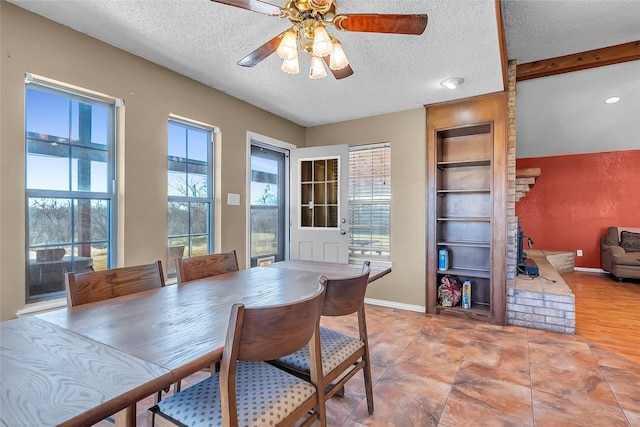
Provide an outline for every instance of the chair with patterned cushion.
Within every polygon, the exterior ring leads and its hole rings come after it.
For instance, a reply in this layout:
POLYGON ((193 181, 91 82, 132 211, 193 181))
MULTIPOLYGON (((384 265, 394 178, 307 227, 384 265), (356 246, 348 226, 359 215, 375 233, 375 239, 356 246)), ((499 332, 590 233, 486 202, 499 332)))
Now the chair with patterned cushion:
POLYGON ((319 340, 319 320, 324 298, 325 287, 322 280, 311 297, 291 304, 265 307, 247 307, 243 304, 233 304, 222 356, 220 372, 186 389, 167 398, 150 409, 150 425, 159 427, 174 426, 286 426, 299 425, 308 426, 319 420, 322 427, 326 426, 323 390, 315 386, 320 365, 319 340), (313 368, 310 381, 304 380, 264 362, 288 354, 303 347, 307 348, 307 356, 313 368))
MULTIPOLYGON (((359 370, 363 371, 368 410, 370 415, 374 412, 373 391, 364 301, 365 294, 369 279, 370 268, 368 261, 364 263, 362 273, 355 277, 340 279, 327 279, 325 300, 321 316, 344 316, 357 312, 359 337, 355 338, 325 327, 320 327, 320 342, 322 362, 322 373, 319 386, 325 390, 325 399, 327 400, 335 395, 342 396, 345 385, 359 370)), ((270 363, 302 378, 309 378, 310 372, 309 359, 305 348, 270 363)))
POLYGON ((141 265, 89 272, 77 275, 72 272, 67 273, 65 281, 68 303, 72 307, 88 303, 95 302, 165 286, 162 264, 159 260, 151 264, 141 265))
POLYGON ((187 258, 179 258, 175 260, 178 283, 181 283, 226 273, 238 271, 239 267, 236 252, 237 251, 233 250, 228 252, 204 255, 187 258))

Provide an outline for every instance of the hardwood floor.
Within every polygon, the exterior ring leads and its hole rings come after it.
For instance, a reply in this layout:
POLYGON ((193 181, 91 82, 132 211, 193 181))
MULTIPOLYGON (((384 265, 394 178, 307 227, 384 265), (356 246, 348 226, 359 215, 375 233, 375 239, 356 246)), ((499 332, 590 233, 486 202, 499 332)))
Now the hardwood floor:
POLYGON ((635 363, 640 365, 640 281, 620 283, 603 274, 573 271, 561 275, 574 294, 576 305, 576 334, 603 348, 611 351, 635 363))
MULTIPOLYGON (((374 387, 375 413, 368 415, 362 375, 358 374, 345 386, 345 398, 330 399, 327 406, 328 427, 388 427, 547 426, 607 426, 640 427, 640 283, 618 283, 601 274, 573 272, 562 276, 576 295, 577 335, 570 335, 512 326, 498 326, 371 305, 366 306, 374 387)), ((356 318, 323 318, 323 325, 357 336, 356 318)), ((146 426, 146 408, 153 406, 153 396, 138 404, 138 426, 146 426)), ((203 379, 206 374, 200 373, 183 381, 183 387, 203 379)))

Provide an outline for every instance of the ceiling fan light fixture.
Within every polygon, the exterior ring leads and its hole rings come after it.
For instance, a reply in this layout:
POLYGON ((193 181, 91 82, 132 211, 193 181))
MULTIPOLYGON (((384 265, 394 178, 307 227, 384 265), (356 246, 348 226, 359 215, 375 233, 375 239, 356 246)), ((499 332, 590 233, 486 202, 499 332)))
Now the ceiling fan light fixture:
POLYGON ((283 63, 281 67, 281 70, 288 74, 298 74, 299 72, 299 65, 298 58, 297 56, 292 59, 288 60, 287 59, 283 60, 283 63))
POLYGON ((333 2, 333 0, 311 0, 312 5, 322 8, 323 7, 330 7, 333 2))
POLYGON ((455 89, 464 82, 464 79, 460 78, 451 78, 444 80, 440 83, 441 85, 442 86, 452 90, 455 89))
POLYGON ((327 72, 324 66, 316 57, 321 58, 327 65, 333 77, 339 80, 350 76, 354 73, 339 42, 336 43, 335 37, 327 32, 327 27, 332 26, 337 30, 349 32, 412 35, 423 35, 429 18, 426 14, 384 14, 370 13, 342 14, 338 13, 338 0, 284 0, 284 7, 269 3, 264 0, 211 0, 215 2, 288 20, 291 26, 285 31, 278 34, 236 63, 243 67, 253 67, 275 52, 285 61, 281 68, 287 72, 298 72, 294 59, 301 52, 308 54, 312 60, 310 71, 310 78, 323 78, 327 72), (336 53, 332 54, 335 45, 336 53))
POLYGON ((277 53, 282 59, 287 60, 293 60, 295 57, 297 60, 297 37, 295 31, 292 29, 290 29, 285 32, 283 37, 277 49, 277 53))
POLYGON ((616 96, 611 96, 613 97, 606 98, 604 101, 605 104, 613 104, 618 103, 621 99, 620 97, 616 96))
POLYGON ((330 57, 330 69, 336 71, 344 69, 349 63, 339 41, 334 39, 333 46, 333 50, 330 57))
POLYGON ((333 48, 333 44, 329 35, 323 25, 319 24, 314 30, 313 41, 313 54, 319 57, 323 57, 328 55, 332 53, 333 48))
POLYGON ((312 55, 311 58, 311 63, 309 77, 311 79, 318 79, 326 77, 327 75, 326 71, 324 67, 322 59, 318 56, 312 55))

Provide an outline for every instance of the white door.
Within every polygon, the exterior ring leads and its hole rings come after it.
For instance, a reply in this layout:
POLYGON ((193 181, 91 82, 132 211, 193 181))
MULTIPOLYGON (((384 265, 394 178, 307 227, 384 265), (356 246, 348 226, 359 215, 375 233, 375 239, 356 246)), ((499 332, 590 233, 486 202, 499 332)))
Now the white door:
POLYGON ((347 144, 330 146, 302 148, 293 151, 291 165, 291 230, 290 259, 296 259, 341 263, 348 264, 348 245, 347 226, 348 204, 348 161, 349 149, 347 144))

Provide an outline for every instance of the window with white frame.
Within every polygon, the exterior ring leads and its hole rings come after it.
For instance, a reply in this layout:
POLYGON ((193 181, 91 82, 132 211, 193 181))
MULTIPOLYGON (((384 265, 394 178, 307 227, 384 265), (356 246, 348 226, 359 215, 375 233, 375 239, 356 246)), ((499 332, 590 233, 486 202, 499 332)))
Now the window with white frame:
POLYGON ((63 296, 65 291, 65 276, 67 272, 81 273, 115 267, 116 212, 115 133, 115 99, 99 99, 94 93, 84 93, 43 81, 27 79, 25 94, 25 177, 27 249, 26 264, 26 302, 31 302, 63 296))
POLYGON ((213 172, 213 153, 214 129, 175 119, 170 119, 168 125, 168 244, 169 250, 166 270, 170 276, 175 274, 174 259, 178 257, 189 257, 211 253, 213 246, 213 234, 212 229, 214 209, 213 172))
POLYGON ((349 160, 349 252, 351 258, 365 257, 369 259, 390 259, 390 218, 391 196, 391 148, 389 143, 374 144, 350 147, 349 160))

